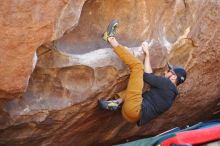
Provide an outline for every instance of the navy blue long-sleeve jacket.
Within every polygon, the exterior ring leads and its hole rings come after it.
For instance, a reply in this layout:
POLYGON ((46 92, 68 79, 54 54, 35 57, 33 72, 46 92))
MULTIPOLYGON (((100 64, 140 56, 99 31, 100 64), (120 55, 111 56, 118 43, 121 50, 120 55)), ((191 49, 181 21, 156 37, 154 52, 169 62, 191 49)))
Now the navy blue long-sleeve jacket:
POLYGON ((140 119, 137 124, 140 126, 153 119, 170 108, 174 100, 178 94, 177 88, 176 87, 169 79, 162 76, 157 76, 153 74, 149 73, 144 73, 143 80, 144 78, 144 82, 148 83, 151 87, 149 91, 144 92, 142 95, 143 98, 141 108, 141 115, 140 119))

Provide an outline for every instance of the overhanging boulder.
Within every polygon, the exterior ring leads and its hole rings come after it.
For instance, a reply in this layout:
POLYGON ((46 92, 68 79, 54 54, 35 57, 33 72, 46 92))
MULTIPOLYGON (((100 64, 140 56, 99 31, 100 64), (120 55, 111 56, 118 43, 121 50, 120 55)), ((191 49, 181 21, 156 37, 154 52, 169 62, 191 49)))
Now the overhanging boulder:
MULTIPOLYGON (((34 27, 15 28, 22 34, 27 33, 23 38, 20 34, 12 39, 22 43, 19 39, 25 38, 27 41, 18 46, 22 48, 12 53, 0 48, 1 54, 7 54, 1 58, 1 78, 1 96, 14 99, 1 101, 0 108, 1 114, 0 121, 1 125, 0 136, 0 144, 7 145, 111 145, 123 139, 146 135, 152 135, 175 126, 181 126, 211 118, 214 114, 218 114, 220 98, 220 69, 219 29, 218 20, 220 4, 216 1, 169 1, 141 0, 137 1, 113 0, 89 0, 83 5, 84 1, 72 1, 74 6, 66 5, 71 1, 64 1, 60 6, 57 1, 46 2, 41 5, 31 3, 31 7, 43 8, 51 3, 50 8, 55 14, 47 18, 53 24, 43 27, 47 30, 36 29, 34 27), (185 83, 179 87, 180 94, 171 109, 159 117, 139 129, 135 124, 130 124, 122 119, 120 112, 113 113, 100 110, 97 106, 97 98, 109 98, 116 92, 125 89, 129 73, 128 69, 112 51, 106 43, 102 40, 101 36, 109 21, 114 18, 120 21, 118 40, 124 45, 128 46, 130 51, 141 60, 143 60, 143 52, 139 46, 141 42, 146 41, 151 44, 150 52, 153 68, 159 73, 164 69, 167 59, 174 64, 185 66, 189 75, 185 83), (77 23, 78 19, 67 21, 60 20, 59 22, 68 27, 58 27, 55 22, 49 19, 57 20, 61 14, 60 10, 66 10, 67 6, 72 10, 77 10, 77 14, 81 14, 78 26, 77 23), (33 54, 38 46, 37 54, 38 59, 35 69, 31 75, 33 54), (10 55, 22 60, 25 64, 10 59, 10 55), (71 28, 75 29, 61 37, 64 32, 71 28), (28 41, 34 41, 31 50, 28 41), (25 70, 20 70, 17 66, 21 65, 25 70), (49 42, 60 37, 56 42, 49 42), (38 37, 37 33, 41 34, 43 38, 38 37), (30 73, 31 77, 28 84, 27 83, 30 73), (31 36, 36 39, 26 39, 31 36), (31 28, 36 31, 27 31, 31 28), (26 47, 26 51, 21 50, 26 47), (29 59, 25 59, 26 54, 29 59)), ((36 13, 44 18, 49 12, 36 13)), ((0 30, 8 30, 2 34, 12 31, 9 26, 0 30)), ((9 2, 5 2, 1 7, 7 7, 9 2)), ((12 3, 17 7, 20 3, 12 3)))

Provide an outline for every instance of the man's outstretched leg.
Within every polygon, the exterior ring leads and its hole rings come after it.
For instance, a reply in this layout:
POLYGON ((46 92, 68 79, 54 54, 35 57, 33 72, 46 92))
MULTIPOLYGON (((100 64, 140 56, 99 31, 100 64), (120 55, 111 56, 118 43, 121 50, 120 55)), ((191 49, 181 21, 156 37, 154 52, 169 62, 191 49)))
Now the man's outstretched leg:
POLYGON ((106 101, 100 100, 100 104, 102 108, 111 110, 112 109, 114 110, 118 108, 121 103, 123 103, 122 110, 122 114, 125 119, 130 122, 135 122, 139 121, 141 108, 142 98, 143 78, 143 74, 144 70, 142 62, 139 60, 134 56, 127 50, 117 42, 117 41, 114 37, 110 37, 109 36, 108 41, 112 46, 114 51, 122 60, 125 64, 127 64, 130 70, 130 76, 127 88, 124 97, 117 99, 118 100, 106 101))

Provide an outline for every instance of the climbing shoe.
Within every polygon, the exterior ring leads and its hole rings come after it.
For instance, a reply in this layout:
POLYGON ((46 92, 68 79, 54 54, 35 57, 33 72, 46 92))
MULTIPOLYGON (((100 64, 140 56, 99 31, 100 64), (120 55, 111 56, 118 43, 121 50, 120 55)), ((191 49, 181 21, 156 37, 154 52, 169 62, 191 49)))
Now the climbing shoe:
POLYGON ((118 102, 116 101, 110 101, 112 100, 108 101, 104 100, 99 100, 98 103, 101 108, 104 109, 112 111, 116 111, 120 109, 120 106, 118 102))
POLYGON ((103 39, 106 41, 108 41, 108 37, 115 37, 116 35, 116 29, 118 25, 119 24, 117 20, 112 20, 110 24, 108 26, 107 30, 103 35, 103 39))

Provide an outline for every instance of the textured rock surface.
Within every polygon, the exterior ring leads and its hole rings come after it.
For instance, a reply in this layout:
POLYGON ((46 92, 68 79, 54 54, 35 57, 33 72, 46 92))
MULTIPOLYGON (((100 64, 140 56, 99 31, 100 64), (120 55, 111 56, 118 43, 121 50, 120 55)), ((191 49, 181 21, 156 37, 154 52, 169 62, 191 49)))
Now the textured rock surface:
POLYGON ((22 95, 22 94, 26 89, 30 75, 35 65, 37 59, 35 53, 36 49, 41 45, 47 42, 49 42, 62 36, 64 32, 77 25, 81 10, 85 0, 39 0, 31 0, 23 1, 11 0, 1 1, 0 12, 1 10, 0 19, 0 40, 1 38, 0 47, 0 98, 14 98, 22 95))
MULTIPOLYGON (((0 144, 17 145, 110 145, 131 137, 155 134, 164 130, 177 126, 181 126, 199 121, 208 119, 218 113, 220 101, 220 51, 219 47, 220 41, 220 28, 219 24, 220 8, 220 4, 218 1, 168 0, 161 1, 151 0, 127 1, 129 0, 87 0, 83 7, 79 23, 75 29, 58 40, 54 43, 55 48, 51 45, 44 45, 39 48, 37 53, 38 61, 35 69, 30 79, 28 88, 22 97, 9 101, 2 101, 0 105, 1 109, 0 122, 0 144), (159 70, 164 67, 167 59, 172 63, 187 67, 188 75, 187 82, 179 87, 180 95, 175 102, 172 108, 167 112, 143 127, 139 128, 135 125, 127 123, 122 119, 120 112, 113 113, 100 110, 97 106, 96 102, 98 98, 108 98, 116 92, 126 88, 126 84, 129 73, 128 69, 112 51, 100 37, 106 26, 112 18, 120 19, 119 37, 123 45, 127 45, 134 54, 142 60, 143 54, 139 46, 142 41, 148 41, 151 45, 150 51, 152 64, 154 68, 159 70)), ((61 36, 66 29, 56 29, 58 36, 61 36)), ((60 21, 64 26, 71 22, 60 21)), ((9 58, 3 58, 5 62, 9 58)), ((48 29, 53 29, 48 26, 48 29)))

